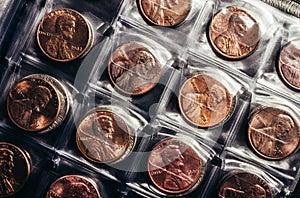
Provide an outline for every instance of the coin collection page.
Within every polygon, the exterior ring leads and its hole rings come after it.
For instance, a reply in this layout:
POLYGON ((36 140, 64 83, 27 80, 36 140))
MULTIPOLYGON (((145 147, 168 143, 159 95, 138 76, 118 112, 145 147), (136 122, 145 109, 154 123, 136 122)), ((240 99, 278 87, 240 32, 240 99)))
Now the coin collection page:
POLYGON ((258 0, 80 0, 35 0, 13 1, 5 0, 0 2, 0 62, 1 66, 0 129, 0 197, 82 197, 86 198, 133 197, 215 197, 224 198, 241 197, 266 198, 289 197, 295 189, 300 177, 300 80, 300 19, 272 7, 258 0))

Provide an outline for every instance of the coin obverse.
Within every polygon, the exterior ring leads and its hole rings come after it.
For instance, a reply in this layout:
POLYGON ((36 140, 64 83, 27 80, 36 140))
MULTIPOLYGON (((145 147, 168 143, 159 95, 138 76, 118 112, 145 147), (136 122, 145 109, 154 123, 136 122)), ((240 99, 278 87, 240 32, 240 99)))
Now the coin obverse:
POLYGON ((271 189, 268 185, 267 182, 255 174, 243 171, 233 171, 226 176, 219 188, 218 198, 231 198, 235 197, 244 198, 256 198, 260 197, 267 198, 273 198, 273 194, 271 189))
POLYGON ((188 192, 197 187, 197 186, 201 181, 206 170, 205 166, 205 162, 193 148, 182 141, 174 138, 168 138, 163 140, 154 147, 151 152, 148 161, 148 173, 151 179, 155 186, 164 192, 171 194, 179 194, 188 192))
POLYGON ((76 142, 78 147, 80 151, 87 159, 97 163, 116 163, 122 160, 128 156, 133 148, 135 143, 135 136, 131 130, 126 122, 119 116, 109 109, 99 107, 91 111, 85 115, 80 124, 77 130, 76 135, 76 142))
POLYGON ((111 80, 115 87, 121 91, 126 94, 134 95, 138 95, 143 94, 149 91, 156 85, 160 78, 161 70, 161 66, 159 62, 156 58, 143 43, 137 42, 128 42, 118 47, 113 53, 108 64, 108 73, 111 80))
POLYGON ((78 12, 71 9, 63 8, 61 9, 55 10, 49 13, 41 20, 37 29, 37 41, 40 48, 44 55, 53 60, 60 62, 66 62, 74 60, 80 57, 85 54, 91 45, 92 41, 92 30, 89 24, 82 15, 78 12))
POLYGON ((46 198, 59 198, 57 197, 64 198, 78 197, 83 198, 100 198, 100 194, 97 188, 97 186, 95 182, 89 178, 83 176, 77 175, 67 175, 58 179, 54 182, 51 185, 46 195, 46 198))
POLYGON ((251 146, 258 155, 264 158, 272 160, 280 160, 292 154, 299 147, 300 133, 298 124, 292 116, 287 112, 283 110, 277 108, 271 107, 259 107, 252 115, 249 122, 248 134, 248 138, 250 142, 251 146))
POLYGON ((159 26, 168 27, 176 26, 177 25, 184 21, 188 16, 190 12, 192 7, 192 3, 191 0, 139 0, 138 3, 139 8, 141 12, 141 13, 146 20, 152 24, 159 26))
POLYGON ((216 52, 224 57, 231 59, 240 59, 248 56, 255 51, 261 39, 259 25, 255 19, 248 13, 244 10, 236 7, 227 7, 227 8, 218 12, 213 18, 209 26, 209 39, 211 44, 213 48, 216 52))
POLYGON ((296 39, 287 43, 282 49, 280 53, 278 62, 279 72, 280 75, 287 85, 296 90, 300 91, 300 43, 300 39, 296 39))
POLYGON ((213 78, 207 75, 201 74, 197 74, 187 79, 183 84, 180 89, 179 94, 179 106, 182 114, 186 120, 195 125, 201 127, 211 127, 221 123, 226 120, 229 116, 232 110, 233 106, 233 102, 232 97, 227 88, 222 84, 213 78))
POLYGON ((0 185, 0 197, 7 197, 12 196, 22 189, 22 188, 27 181, 31 170, 31 159, 29 154, 15 145, 8 143, 4 142, 0 142, 0 176, 1 180, 0 185))

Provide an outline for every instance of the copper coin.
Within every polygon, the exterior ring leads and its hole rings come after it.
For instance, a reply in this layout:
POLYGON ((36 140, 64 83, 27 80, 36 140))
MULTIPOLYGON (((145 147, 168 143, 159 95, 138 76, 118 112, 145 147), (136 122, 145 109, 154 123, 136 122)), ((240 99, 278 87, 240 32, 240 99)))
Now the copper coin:
POLYGON ((63 62, 71 61, 78 58, 84 54, 89 48, 91 44, 91 40, 92 34, 91 29, 89 24, 81 14, 75 10, 63 8, 63 9, 54 10, 46 15, 41 21, 37 29, 37 38, 38 44, 40 48, 45 55, 51 59, 56 61, 63 62))
POLYGON ((211 127, 221 123, 226 120, 229 116, 231 112, 233 106, 232 97, 226 87, 219 82, 213 78, 207 75, 202 74, 198 74, 186 80, 181 87, 179 94, 179 106, 181 111, 183 115, 188 121, 197 126, 202 127, 211 127))
POLYGON ((280 75, 289 86, 295 89, 300 90, 300 39, 296 39, 296 40, 291 41, 285 45, 281 51, 278 62, 279 70, 280 75))
POLYGON ((100 198, 100 196, 96 183, 92 180, 86 177, 78 175, 67 175, 58 179, 54 182, 51 185, 46 195, 46 198, 69 198, 73 197, 88 198, 100 198))
POLYGON ((200 158, 198 154, 193 148, 182 141, 178 139, 172 138, 167 138, 155 146, 151 152, 148 161, 148 173, 153 183, 161 190, 167 193, 174 194, 178 194, 186 192, 193 189, 200 183, 205 172, 205 162, 200 158))
POLYGON ((99 107, 91 111, 85 115, 80 124, 77 130, 76 135, 76 139, 77 145, 81 153, 88 159, 94 162, 101 163, 115 163, 120 161, 127 157, 133 147, 135 143, 135 136, 131 131, 127 123, 121 117, 114 113, 111 109, 103 108, 99 107))
POLYGON ((161 70, 161 66, 156 58, 147 48, 144 44, 137 42, 129 42, 122 45, 115 50, 110 59, 108 66, 108 70, 109 76, 111 80, 116 87, 123 92, 127 94, 133 95, 137 95, 145 93, 151 90, 157 83, 160 77, 161 70))
POLYGON ((155 25, 160 26, 168 27, 175 26, 179 24, 185 20, 189 14, 191 10, 191 0, 139 0, 139 7, 143 16, 151 23, 155 25))
POLYGON ((299 147, 300 133, 298 123, 289 113, 283 110, 272 107, 261 107, 256 110, 252 115, 249 122, 248 137, 251 145, 255 152, 257 152, 261 156, 268 159, 275 160, 279 160, 288 156, 292 154, 299 147))
POLYGON ((227 7, 226 9, 219 12, 214 16, 210 24, 209 29, 209 38, 213 48, 220 54, 225 57, 231 59, 240 59, 245 57, 249 55, 254 52, 258 45, 260 41, 260 31, 259 26, 255 19, 245 11, 239 8, 235 7, 227 7))
POLYGON ((219 191, 219 197, 222 198, 231 198, 235 197, 242 198, 273 198, 273 194, 271 189, 268 185, 266 181, 255 174, 247 172, 241 171, 234 171, 231 173, 225 178, 220 186, 219 191))
POLYGON ((59 114, 61 101, 59 99, 57 91, 54 86, 47 81, 40 78, 36 78, 33 76, 31 77, 25 78, 16 83, 9 93, 7 100, 7 106, 8 114, 12 122, 18 127, 27 131, 36 131, 34 132, 45 130, 53 124, 56 120, 59 114))
POLYGON ((6 197, 11 196, 18 192, 23 187, 27 180, 30 173, 31 166, 30 162, 30 158, 21 149, 14 145, 9 143, 4 142, 0 142, 0 176, 1 180, 0 185, 0 197, 6 197))

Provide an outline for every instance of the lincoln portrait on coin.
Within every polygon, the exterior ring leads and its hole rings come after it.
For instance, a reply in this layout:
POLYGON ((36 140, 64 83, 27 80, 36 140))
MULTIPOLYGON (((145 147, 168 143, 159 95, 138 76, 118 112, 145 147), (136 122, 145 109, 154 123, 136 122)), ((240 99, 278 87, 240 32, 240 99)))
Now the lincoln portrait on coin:
POLYGON ((55 58, 60 59, 71 59, 75 57, 74 52, 72 52, 70 42, 73 38, 75 32, 76 22, 76 18, 73 16, 69 14, 61 14, 56 18, 55 27, 55 35, 51 35, 49 40, 46 43, 46 50, 49 55, 55 58))
POLYGON ((14 178, 13 172, 14 164, 14 157, 13 159, 14 153, 10 150, 5 148, 1 148, 0 151, 0 195, 7 195, 12 193, 15 191, 14 187, 16 184, 17 183, 15 179, 14 178))

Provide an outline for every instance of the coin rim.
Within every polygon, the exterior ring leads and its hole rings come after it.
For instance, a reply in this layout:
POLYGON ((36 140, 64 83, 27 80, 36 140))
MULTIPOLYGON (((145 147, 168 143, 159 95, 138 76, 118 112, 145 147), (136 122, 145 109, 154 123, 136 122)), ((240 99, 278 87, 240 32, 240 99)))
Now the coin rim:
POLYGON ((76 59, 78 59, 85 55, 89 50, 92 45, 93 35, 92 29, 89 21, 79 12, 73 9, 67 8, 58 8, 60 9, 53 10, 50 12, 45 14, 41 20, 40 21, 36 31, 36 38, 40 49, 43 53, 45 55, 49 58, 55 61, 64 63, 66 62, 70 62, 76 59), (65 11, 72 12, 81 17, 86 24, 88 32, 88 39, 84 49, 78 54, 78 56, 68 59, 58 59, 51 56, 46 52, 42 46, 42 45, 39 38, 40 38, 39 34, 41 26, 45 18, 47 17, 52 18, 48 15, 58 11, 65 12, 65 11))
POLYGON ((116 89, 127 95, 131 95, 135 96, 144 94, 151 91, 158 83, 161 77, 162 69, 161 63, 159 61, 156 57, 149 49, 150 47, 143 43, 144 42, 135 41, 131 41, 123 43, 116 48, 115 48, 110 57, 109 60, 107 70, 108 68, 108 73, 110 80, 116 89), (139 92, 129 92, 119 87, 115 82, 112 77, 111 70, 112 57, 115 52, 121 47, 125 45, 139 45, 143 48, 144 48, 151 54, 155 61, 156 65, 158 65, 158 66, 160 70, 159 72, 153 80, 152 82, 153 82, 151 86, 144 90, 139 92))
POLYGON ((267 106, 257 106, 253 111, 250 116, 248 124, 248 140, 251 146, 251 147, 255 152, 259 156, 265 159, 269 160, 278 161, 286 158, 292 155, 299 149, 300 145, 300 138, 298 135, 298 144, 296 148, 291 152, 287 155, 285 155, 282 157, 270 157, 264 154, 257 150, 252 141, 251 134, 250 126, 252 121, 253 121, 254 117, 262 111, 266 109, 273 109, 281 111, 290 116, 293 120, 299 131, 299 125, 295 118, 287 111, 280 108, 278 108, 267 106))
POLYGON ((243 9, 237 6, 228 6, 219 10, 212 18, 208 27, 208 39, 210 44, 211 44, 213 51, 217 52, 217 54, 222 56, 223 57, 233 60, 239 60, 247 57, 254 53, 260 44, 262 39, 261 36, 261 32, 259 23, 256 21, 254 17, 250 14, 248 10, 243 9), (232 56, 228 55, 220 50, 215 44, 211 37, 211 27, 214 23, 213 22, 216 16, 220 14, 222 11, 226 10, 226 12, 228 12, 228 8, 233 8, 237 10, 241 11, 244 13, 252 20, 257 24, 258 24, 259 30, 259 39, 256 44, 254 48, 248 53, 244 55, 240 56, 232 56))

